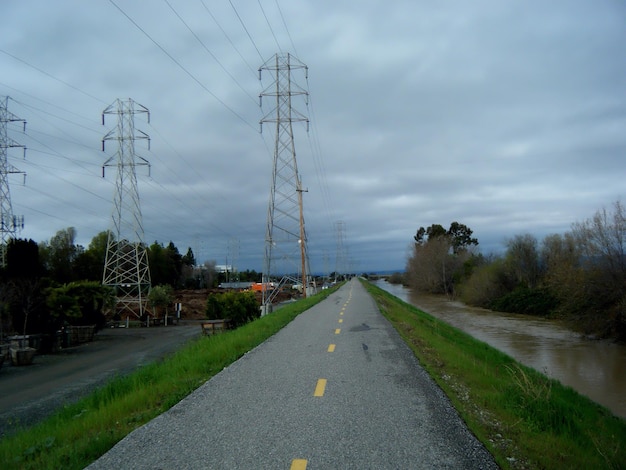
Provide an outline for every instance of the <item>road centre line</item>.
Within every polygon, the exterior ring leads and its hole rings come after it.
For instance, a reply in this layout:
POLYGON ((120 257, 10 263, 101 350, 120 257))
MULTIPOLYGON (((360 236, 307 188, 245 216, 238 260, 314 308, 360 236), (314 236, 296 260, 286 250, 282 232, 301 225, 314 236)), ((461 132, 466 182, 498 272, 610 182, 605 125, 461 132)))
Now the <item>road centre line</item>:
POLYGON ((290 469, 291 470, 306 470, 307 464, 307 460, 305 459, 294 459, 291 464, 290 469))
POLYGON ((335 349, 336 345, 334 344, 330 344, 327 351, 331 353, 335 351, 335 349))
POLYGON ((324 394, 327 381, 327 379, 318 379, 315 389, 314 394, 315 397, 322 397, 324 394))
POLYGON ((338 322, 339 323, 343 323, 343 319, 339 319, 338 322))
POLYGON ((340 334, 341 330, 342 329, 338 328, 336 330, 335 328, 335 333, 336 335, 340 334))

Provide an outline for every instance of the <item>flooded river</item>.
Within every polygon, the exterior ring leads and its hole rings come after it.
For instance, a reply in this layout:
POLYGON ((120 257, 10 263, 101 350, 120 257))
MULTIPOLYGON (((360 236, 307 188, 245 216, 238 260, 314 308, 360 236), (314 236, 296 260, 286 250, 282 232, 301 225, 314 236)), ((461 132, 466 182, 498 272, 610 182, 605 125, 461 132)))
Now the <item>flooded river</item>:
POLYGON ((626 418, 626 346, 604 341, 588 340, 552 321, 530 316, 506 314, 467 306, 459 302, 446 299, 438 296, 418 295, 403 286, 390 284, 381 280, 375 284, 397 297, 491 345, 522 363, 558 380, 606 407, 618 416, 626 418))

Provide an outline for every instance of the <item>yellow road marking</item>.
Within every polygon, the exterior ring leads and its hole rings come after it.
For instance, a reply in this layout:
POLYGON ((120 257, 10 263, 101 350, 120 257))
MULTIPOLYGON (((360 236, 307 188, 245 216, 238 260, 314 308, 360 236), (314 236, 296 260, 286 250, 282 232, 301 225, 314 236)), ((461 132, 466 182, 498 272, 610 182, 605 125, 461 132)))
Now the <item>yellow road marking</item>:
POLYGON ((343 319, 339 319, 338 321, 339 323, 343 323, 343 319))
POLYGON ((336 335, 340 334, 341 329, 340 328, 336 328, 338 329, 335 329, 335 333, 336 335))
POLYGON ((314 395, 316 397, 322 397, 324 394, 327 381, 326 379, 318 379, 317 384, 315 388, 314 395))
POLYGON ((340 313, 341 317, 344 313, 342 310, 340 313))
POLYGON ((305 459, 294 459, 291 464, 290 470, 306 470, 307 464, 307 460, 305 459))
POLYGON ((331 353, 335 351, 335 349, 336 345, 334 344, 330 344, 328 347, 328 352, 332 352, 331 353))

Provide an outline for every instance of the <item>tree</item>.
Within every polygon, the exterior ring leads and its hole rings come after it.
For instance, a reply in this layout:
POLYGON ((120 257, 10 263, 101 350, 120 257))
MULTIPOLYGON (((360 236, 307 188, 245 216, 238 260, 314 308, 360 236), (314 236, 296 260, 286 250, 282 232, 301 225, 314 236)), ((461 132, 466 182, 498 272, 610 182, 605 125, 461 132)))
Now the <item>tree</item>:
POLYGON ((260 316, 260 306, 253 292, 228 292, 220 294, 210 294, 207 299, 206 314, 208 319, 230 319, 233 325, 237 327, 255 319, 260 316))
POLYGON ((156 316, 158 317, 158 309, 163 308, 166 316, 168 312, 167 309, 169 305, 173 302, 173 290, 171 286, 167 285, 160 285, 152 287, 148 295, 148 300, 154 310, 156 316))
POLYGON ((188 247, 187 253, 182 257, 182 261, 183 265, 190 266, 192 267, 196 265, 196 260, 192 250, 191 247, 188 247))
POLYGON ((11 239, 7 246, 7 265, 6 274, 9 279, 22 278, 20 279, 37 278, 41 276, 43 272, 43 267, 40 261, 39 254, 39 247, 33 240, 11 239))
POLYGON ((109 233, 108 231, 103 231, 94 236, 91 241, 86 250, 79 251, 74 264, 74 274, 76 280, 102 281, 109 233))
POLYGON ((105 323, 104 311, 112 309, 115 302, 115 294, 113 288, 94 281, 80 281, 70 283, 57 287, 52 287, 45 290, 46 298, 46 303, 57 326, 67 323, 74 325, 95 325, 99 328, 103 327, 105 323))
POLYGON ((73 264, 79 252, 78 248, 75 244, 76 230, 73 226, 65 229, 60 230, 50 239, 49 243, 42 242, 40 249, 45 254, 44 261, 51 276, 57 283, 66 283, 74 280, 73 273, 73 264))
POLYGON ((459 252, 468 249, 471 245, 478 246, 478 239, 471 237, 473 231, 464 224, 461 224, 455 221, 451 224, 449 229, 447 232, 447 236, 449 237, 452 248, 454 254, 458 254, 459 252))
POLYGON ((472 231, 466 225, 453 222, 448 231, 441 224, 433 224, 427 228, 420 227, 413 238, 415 242, 412 253, 407 262, 407 272, 410 285, 422 291, 433 293, 453 293, 455 281, 466 275, 464 266, 472 267, 465 263, 473 256, 469 251, 470 245, 477 245, 478 241, 471 237, 472 231))
POLYGON ((537 286, 541 273, 539 261, 538 242, 536 238, 530 234, 518 235, 507 241, 507 249, 506 258, 507 264, 514 274, 518 284, 522 285, 528 289, 532 289, 537 286))

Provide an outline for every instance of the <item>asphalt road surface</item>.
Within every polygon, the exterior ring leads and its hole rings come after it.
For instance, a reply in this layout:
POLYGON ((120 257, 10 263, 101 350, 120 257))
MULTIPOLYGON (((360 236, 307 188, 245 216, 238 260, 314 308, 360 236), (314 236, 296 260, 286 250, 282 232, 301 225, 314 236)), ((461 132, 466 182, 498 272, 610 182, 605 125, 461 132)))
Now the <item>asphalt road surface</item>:
POLYGON ((140 366, 160 359, 174 351, 191 338, 201 335, 201 328, 197 322, 182 323, 175 326, 147 328, 130 328, 106 329, 97 333, 93 342, 66 349, 57 354, 36 356, 32 365, 19 367, 7 366, 6 362, 0 370, 0 437, 15 430, 22 426, 29 426, 38 422, 50 415, 61 406, 78 400, 96 388, 103 385, 114 376, 128 373, 140 366))
POLYGON ((218 374, 177 405, 129 435, 88 468, 93 469, 309 469, 486 469, 497 468, 491 456, 468 430, 444 395, 421 367, 410 350, 378 310, 373 300, 357 280, 353 280, 319 304, 299 316, 283 330, 218 374))

